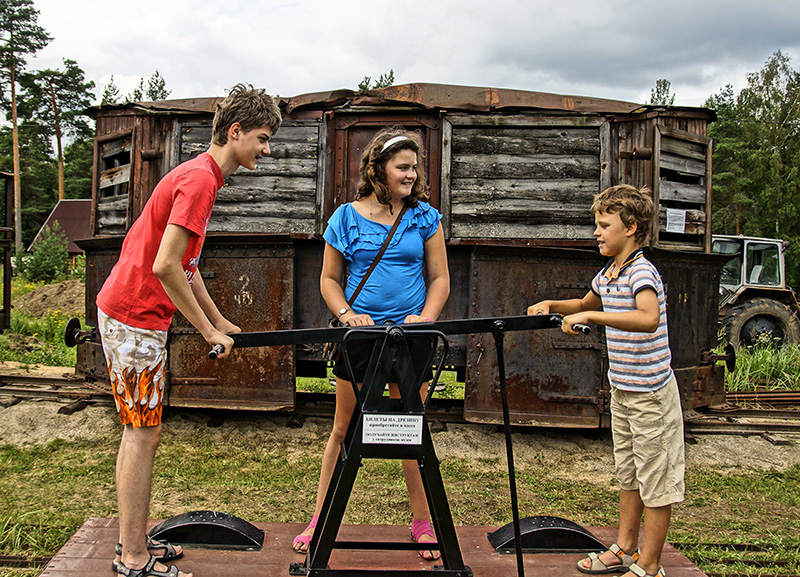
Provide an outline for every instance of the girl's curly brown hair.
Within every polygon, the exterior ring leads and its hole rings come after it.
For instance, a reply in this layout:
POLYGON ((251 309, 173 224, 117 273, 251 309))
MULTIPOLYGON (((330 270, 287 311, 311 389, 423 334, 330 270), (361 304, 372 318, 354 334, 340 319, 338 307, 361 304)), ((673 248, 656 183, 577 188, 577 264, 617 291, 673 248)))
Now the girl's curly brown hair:
POLYGON ((385 169, 387 162, 402 150, 412 150, 417 156, 417 178, 412 188, 411 194, 403 200, 410 207, 415 207, 420 200, 428 202, 429 198, 423 164, 422 140, 419 134, 405 129, 399 126, 382 128, 372 139, 362 156, 359 169, 360 179, 357 189, 356 200, 367 197, 374 193, 379 202, 390 206, 390 195, 385 183, 386 177, 385 169), (384 143, 397 136, 402 136, 406 138, 392 144, 384 151, 384 143))

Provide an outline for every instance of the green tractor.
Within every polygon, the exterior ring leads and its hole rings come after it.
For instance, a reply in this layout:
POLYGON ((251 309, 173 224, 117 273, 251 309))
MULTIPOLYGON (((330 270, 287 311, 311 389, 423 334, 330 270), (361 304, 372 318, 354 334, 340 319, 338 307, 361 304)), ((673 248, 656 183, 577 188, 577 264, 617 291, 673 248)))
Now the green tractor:
POLYGON ((722 268, 720 283, 719 334, 721 340, 731 344, 734 348, 768 344, 781 345, 800 342, 800 320, 798 316, 800 305, 792 288, 786 285, 784 252, 788 245, 784 240, 752 237, 714 235, 712 241, 712 252, 731 257, 722 268))

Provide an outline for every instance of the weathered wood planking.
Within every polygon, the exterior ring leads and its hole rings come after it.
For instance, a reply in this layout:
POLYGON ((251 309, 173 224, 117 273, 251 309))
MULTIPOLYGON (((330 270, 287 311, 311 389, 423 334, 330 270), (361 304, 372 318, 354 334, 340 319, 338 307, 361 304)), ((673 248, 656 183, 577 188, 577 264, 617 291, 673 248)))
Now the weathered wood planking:
POLYGON ((457 202, 465 202, 504 198, 549 201, 555 203, 563 203, 584 204, 588 210, 593 198, 599 191, 599 183, 591 180, 577 179, 562 179, 558 180, 546 179, 501 179, 460 179, 458 189, 452 193, 457 202))
POLYGON ((482 218, 482 222, 452 223, 453 237, 460 238, 473 238, 548 239, 571 240, 592 240, 594 225, 586 226, 570 225, 559 223, 554 225, 552 221, 534 222, 523 222, 519 219, 515 222, 489 222, 482 218))
POLYGON ((688 141, 684 141, 673 138, 662 136, 661 143, 661 148, 662 152, 670 153, 679 156, 693 159, 704 163, 706 155, 706 146, 702 144, 688 141))
POLYGON ((698 177, 705 177, 705 162, 692 159, 667 152, 662 149, 660 165, 662 169, 666 168, 683 174, 692 175, 698 177))
POLYGON ((706 190, 704 185, 700 184, 689 184, 677 182, 672 182, 668 180, 662 180, 660 183, 660 201, 676 201, 696 204, 701 205, 705 205, 706 190))
POLYGON ((593 126, 532 126, 484 125, 484 126, 453 126, 450 172, 450 222, 452 236, 466 238, 559 238, 574 239, 591 238, 592 218, 589 212, 593 196, 599 192, 601 176, 600 160, 602 149, 599 127, 593 126))
POLYGON ((124 183, 129 182, 130 178, 130 164, 120 166, 105 170, 101 173, 99 181, 99 188, 102 189, 124 183))
MULTIPOLYGON (((271 154, 259 160, 255 170, 241 168, 229 177, 227 185, 219 192, 209 226, 209 231, 218 232, 278 233, 285 234, 311 234, 315 233, 319 134, 319 124, 316 120, 285 122, 270 142, 271 154)), ((202 138, 210 141, 211 129, 207 126, 200 126, 181 134, 192 135, 181 143, 182 154, 194 148, 202 138)))
POLYGON ((101 156, 103 159, 111 157, 124 152, 130 153, 132 146, 131 137, 125 138, 104 143, 100 145, 101 152, 101 156))
POLYGON ((99 196, 97 200, 97 216, 98 234, 104 235, 125 234, 127 223, 128 197, 126 186, 122 194, 104 197, 99 196))
POLYGON ((710 231, 710 224, 707 206, 709 199, 709 145, 710 141, 705 135, 688 132, 680 124, 667 126, 659 124, 656 133, 658 168, 659 179, 656 183, 658 203, 658 224, 656 228, 657 246, 668 246, 676 248, 696 250, 704 248, 706 243, 706 233, 710 231), (686 210, 686 221, 682 234, 666 230, 667 208, 676 208, 686 210))

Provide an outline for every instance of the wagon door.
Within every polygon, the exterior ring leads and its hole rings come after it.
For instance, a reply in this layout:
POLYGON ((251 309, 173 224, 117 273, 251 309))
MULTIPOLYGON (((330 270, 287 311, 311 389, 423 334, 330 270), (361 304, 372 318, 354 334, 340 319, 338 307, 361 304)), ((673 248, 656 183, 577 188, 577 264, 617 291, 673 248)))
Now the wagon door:
MULTIPOLYGON (((597 427, 602 425, 601 418, 605 404, 607 359, 602 328, 594 327, 592 335, 570 336, 557 329, 507 333, 504 337, 504 352, 509 406, 512 423, 540 426, 597 427)), ((545 299, 581 298, 588 292, 592 274, 602 265, 599 256, 589 251, 543 249, 539 250, 484 247, 475 251, 472 262, 470 316, 475 318, 494 316, 512 316, 524 314, 527 305, 545 299)), ((474 334, 469 336, 466 353, 465 418, 474 422, 499 422, 502 414, 495 342, 491 334, 474 334)))
MULTIPOLYGON (((603 262, 595 250, 581 250, 577 247, 593 247, 593 219, 589 211, 593 196, 611 183, 609 121, 598 117, 486 116, 451 113, 444 120, 442 200, 450 248, 472 246, 466 308, 471 318, 524 315, 528 305, 543 299, 580 298, 586 294, 590 282, 603 262)), ((505 335, 504 346, 510 411, 514 424, 595 427, 603 425, 605 363, 602 331, 576 338, 555 329, 505 335)), ((466 342, 465 418, 478 422, 500 422, 502 418, 496 354, 492 335, 474 334, 466 342)))
MULTIPOLYGON (((317 187, 318 146, 321 123, 316 119, 286 120, 271 141, 273 154, 259 160, 256 170, 238 169, 218 193, 199 267, 205 285, 223 315, 246 332, 284 330, 296 327, 297 299, 318 299, 318 289, 309 294, 297 294, 297 251, 291 235, 310 235, 315 232, 317 187)), ((207 358, 208 346, 182 316, 176 314, 170 333, 169 349, 170 387, 168 403, 173 406, 185 406, 267 410, 292 409, 295 401, 296 351, 292 345, 234 350, 228 358, 212 361, 207 358)), ((173 131, 180 136, 179 149, 174 153, 182 161, 205 148, 211 137, 209 119, 188 119, 173 131)), ((307 274, 318 278, 319 270, 310 269, 307 274)))
MULTIPOLYGON (((293 408, 295 387, 294 346, 234 349, 226 359, 212 360, 208 358, 209 346, 183 316, 176 312, 169 334, 169 377, 170 387, 167 399, 170 406, 272 410, 293 408)), ((285 329, 293 325, 294 255, 291 244, 259 243, 209 237, 206 241, 199 267, 204 283, 223 315, 247 332, 285 329)))

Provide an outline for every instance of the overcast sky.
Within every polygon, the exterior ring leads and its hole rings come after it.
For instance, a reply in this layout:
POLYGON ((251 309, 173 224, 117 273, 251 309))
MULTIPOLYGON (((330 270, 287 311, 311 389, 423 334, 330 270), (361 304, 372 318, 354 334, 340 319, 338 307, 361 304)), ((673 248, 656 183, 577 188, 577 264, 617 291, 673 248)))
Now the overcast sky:
POLYGON ((396 84, 424 82, 521 89, 646 103, 658 78, 671 80, 676 105, 698 106, 729 83, 737 93, 746 86, 746 73, 757 72, 777 49, 790 56, 795 70, 800 66, 800 0, 575 0, 571 2, 530 0, 261 0, 140 0, 116 4, 103 0, 34 0, 40 23, 54 40, 27 64, 29 69, 60 67, 63 58, 74 59, 96 85, 97 102, 112 74, 123 96, 158 69, 172 91, 170 98, 221 96, 236 82, 246 82, 283 96, 345 88, 355 89, 364 76, 377 77, 393 68, 396 84))

